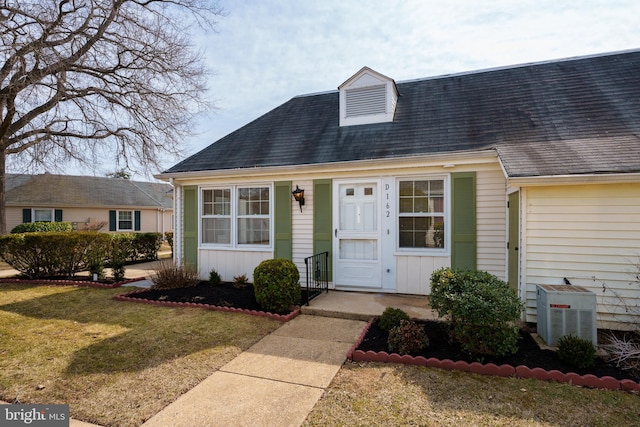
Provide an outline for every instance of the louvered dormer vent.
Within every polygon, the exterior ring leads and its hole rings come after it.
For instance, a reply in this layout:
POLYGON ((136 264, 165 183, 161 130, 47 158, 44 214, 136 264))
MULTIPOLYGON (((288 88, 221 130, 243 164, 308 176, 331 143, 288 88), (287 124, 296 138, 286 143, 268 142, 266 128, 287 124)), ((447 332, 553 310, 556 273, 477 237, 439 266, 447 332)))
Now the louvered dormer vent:
POLYGON ((375 114, 382 114, 386 113, 386 85, 380 85, 378 86, 346 90, 346 117, 350 117, 357 116, 375 114))
POLYGON ((338 87, 340 95, 340 126, 364 125, 369 124, 389 122, 393 121, 398 97, 397 88, 393 80, 367 67, 363 67, 360 71, 338 87))

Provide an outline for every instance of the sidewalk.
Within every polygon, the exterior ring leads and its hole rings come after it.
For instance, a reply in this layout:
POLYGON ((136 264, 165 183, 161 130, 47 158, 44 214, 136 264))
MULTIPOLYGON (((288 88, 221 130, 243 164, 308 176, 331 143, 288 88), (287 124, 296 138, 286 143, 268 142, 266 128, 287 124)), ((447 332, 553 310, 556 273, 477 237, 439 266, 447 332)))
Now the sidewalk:
POLYGON ((299 426, 307 417, 346 359, 346 354, 359 336, 366 323, 362 321, 318 316, 300 315, 264 338, 144 423, 144 427, 162 427, 259 426, 299 426))

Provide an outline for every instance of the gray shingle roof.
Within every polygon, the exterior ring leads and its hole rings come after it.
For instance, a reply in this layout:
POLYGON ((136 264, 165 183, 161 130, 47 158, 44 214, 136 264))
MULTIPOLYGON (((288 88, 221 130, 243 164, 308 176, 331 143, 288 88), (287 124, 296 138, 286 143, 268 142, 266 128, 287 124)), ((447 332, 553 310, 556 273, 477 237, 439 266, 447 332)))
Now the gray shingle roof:
POLYGON ((511 67, 396 83, 400 94, 393 123, 340 127, 338 92, 301 96, 292 99, 167 170, 166 173, 327 163, 485 150, 496 150, 508 174, 513 177, 622 172, 640 172, 640 50, 511 67))
POLYGON ((60 206, 103 207, 120 206, 172 208, 172 200, 173 194, 171 185, 162 183, 142 182, 123 179, 83 176, 58 175, 46 173, 38 175, 20 175, 8 174, 6 199, 8 205, 46 205, 54 207, 60 206))

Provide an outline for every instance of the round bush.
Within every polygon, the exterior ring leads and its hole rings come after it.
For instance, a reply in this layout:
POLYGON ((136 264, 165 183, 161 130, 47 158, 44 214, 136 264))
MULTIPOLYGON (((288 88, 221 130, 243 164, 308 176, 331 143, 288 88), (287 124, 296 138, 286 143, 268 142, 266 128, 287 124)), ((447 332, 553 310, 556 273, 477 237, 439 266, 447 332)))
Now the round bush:
POLYGON ((379 320, 378 325, 380 328, 386 331, 389 331, 393 328, 399 326, 402 320, 408 320, 410 319, 408 314, 399 308, 387 307, 382 314, 379 320))
POLYGON ((254 270, 253 276, 255 297, 258 304, 267 310, 278 312, 285 312, 291 307, 300 304, 301 296, 301 290, 299 282, 299 273, 297 267, 292 261, 285 259, 271 259, 262 261, 254 270))
POLYGON ((440 317, 447 317, 451 323, 453 339, 460 343, 465 350, 474 354, 495 355, 502 356, 515 353, 518 347, 519 331, 517 324, 524 309, 524 305, 513 290, 505 282, 486 272, 478 271, 456 271, 447 267, 433 272, 431 279, 431 288, 430 303, 432 308, 437 311, 440 317))

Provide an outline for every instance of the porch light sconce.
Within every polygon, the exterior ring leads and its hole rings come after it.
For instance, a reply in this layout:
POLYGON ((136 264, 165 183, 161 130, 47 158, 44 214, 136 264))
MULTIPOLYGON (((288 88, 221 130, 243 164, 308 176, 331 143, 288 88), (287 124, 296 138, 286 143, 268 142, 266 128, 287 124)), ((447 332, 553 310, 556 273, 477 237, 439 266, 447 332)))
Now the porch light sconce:
POLYGON ((292 194, 295 200, 299 203, 300 207, 300 211, 302 212, 302 207, 305 203, 304 196, 304 189, 299 189, 299 188, 296 184, 296 188, 292 193, 292 194))

